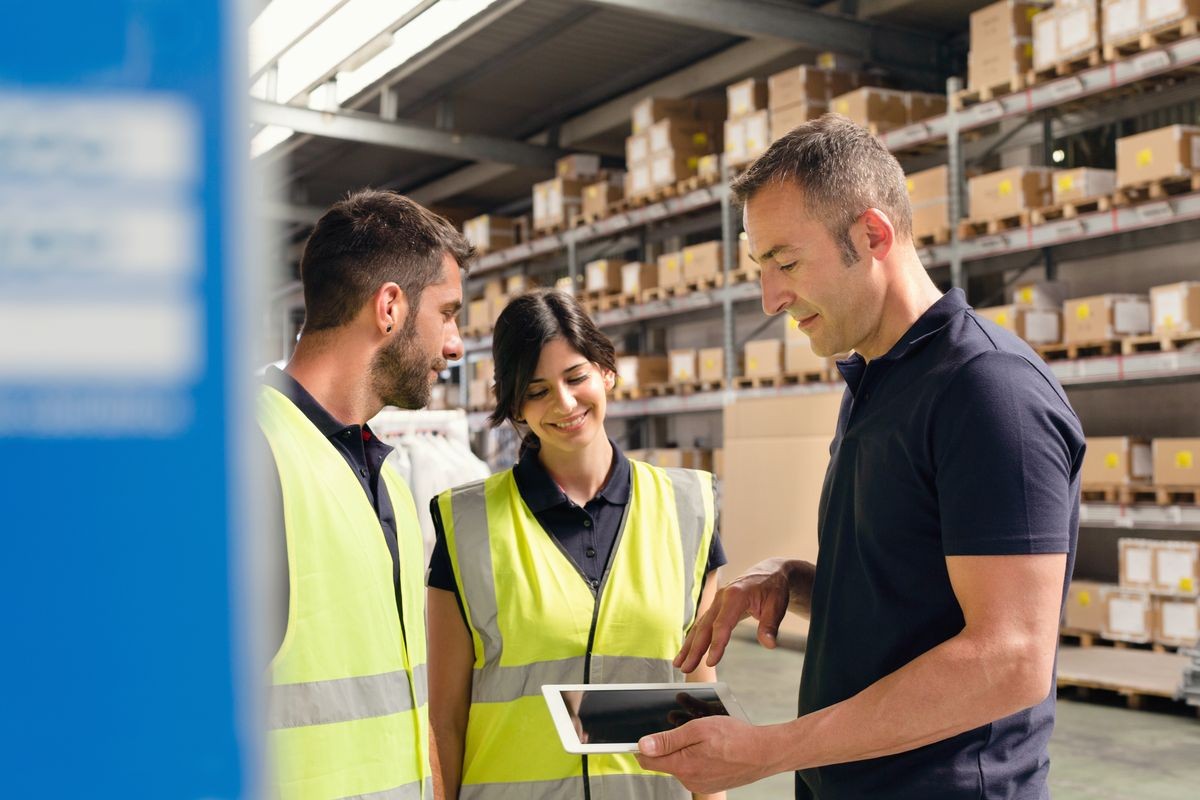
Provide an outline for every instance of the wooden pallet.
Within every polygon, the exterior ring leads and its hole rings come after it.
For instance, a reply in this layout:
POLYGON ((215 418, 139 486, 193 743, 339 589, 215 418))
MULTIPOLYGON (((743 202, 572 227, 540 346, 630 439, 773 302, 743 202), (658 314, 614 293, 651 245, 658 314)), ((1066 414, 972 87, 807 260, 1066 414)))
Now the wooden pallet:
POLYGON ((987 220, 962 220, 959 225, 959 237, 961 241, 979 236, 999 233, 1011 230, 1030 226, 1030 212, 1026 209, 1018 214, 1000 218, 987 220))
POLYGON ((1149 201, 1165 199, 1178 194, 1200 191, 1200 171, 1192 174, 1136 184, 1119 188, 1113 195, 1113 204, 1117 206, 1126 206, 1149 201))
POLYGON ((1121 354, 1122 339, 1111 339, 1072 343, 1041 345, 1034 348, 1045 361, 1064 360, 1100 356, 1112 356, 1121 354))
POLYGON ((1047 82, 1056 78, 1068 76, 1087 69, 1098 66, 1105 60, 1102 49, 1097 47, 1075 57, 1057 62, 1039 70, 1031 69, 1026 74, 1026 84, 1032 86, 1047 82))
POLYGON ((951 236, 951 230, 947 227, 938 229, 936 232, 914 237, 914 244, 918 247, 927 247, 949 243, 951 236))
POLYGON ((1111 207, 1111 198, 1107 196, 1089 199, 1073 201, 1032 210, 1030 216, 1032 224, 1037 225, 1060 219, 1073 219, 1084 213, 1109 211, 1111 207))
POLYGON ((756 267, 746 269, 734 270, 729 273, 729 285, 733 286, 745 282, 755 282, 759 280, 761 276, 761 269, 756 267))
POLYGON ((1123 340, 1122 347, 1122 352, 1126 355, 1151 352, 1169 352, 1193 348, 1200 345, 1200 332, 1190 332, 1190 333, 1171 336, 1149 335, 1130 337, 1123 340))
POLYGON ((752 389, 788 386, 816 382, 826 382, 830 380, 828 372, 820 372, 794 373, 783 373, 772 376, 740 376, 733 379, 733 387, 741 389, 752 389))
POLYGON ((1188 17, 1154 30, 1143 32, 1134 37, 1105 43, 1103 49, 1103 56, 1106 61, 1114 61, 1126 56, 1153 49, 1165 44, 1195 35, 1200 31, 1200 18, 1188 17))
POLYGON ((998 97, 1024 90, 1027 85, 1025 74, 1013 74, 1008 81, 988 86, 962 90, 952 95, 951 102, 955 110, 962 110, 971 106, 990 101, 998 97))
POLYGON ((670 298, 683 296, 689 294, 690 290, 685 285, 673 285, 675 286, 657 287, 643 290, 642 295, 642 303, 647 303, 670 298))
POLYGON ((1156 503, 1161 506, 1179 505, 1194 506, 1200 505, 1200 487, 1194 486, 1155 485, 1156 503))
POLYGON ((600 310, 606 311, 618 308, 623 308, 638 304, 640 301, 639 295, 634 294, 612 293, 600 298, 599 303, 600 310))
POLYGON ((609 216, 607 207, 604 213, 572 213, 569 227, 573 229, 594 223, 609 216))
POLYGON ((1114 484, 1110 485, 1090 484, 1081 488, 1081 499, 1085 502, 1097 502, 1128 505, 1139 503, 1157 503, 1157 487, 1144 484, 1114 484))
POLYGON ((626 400, 634 400, 648 396, 645 387, 624 387, 618 386, 612 390, 612 398, 617 401, 626 400))
POLYGON ((1059 689, 1081 690, 1085 699, 1093 689, 1116 693, 1123 698, 1130 708, 1143 708, 1149 698, 1177 699, 1180 677, 1190 660, 1187 656, 1169 653, 1159 653, 1128 648, 1084 647, 1061 646, 1058 653, 1057 680, 1059 689))
POLYGON ((721 178, 720 173, 702 176, 698 175, 682 180, 676 184, 676 188, 677 194, 682 195, 708 187, 720 182, 721 178))

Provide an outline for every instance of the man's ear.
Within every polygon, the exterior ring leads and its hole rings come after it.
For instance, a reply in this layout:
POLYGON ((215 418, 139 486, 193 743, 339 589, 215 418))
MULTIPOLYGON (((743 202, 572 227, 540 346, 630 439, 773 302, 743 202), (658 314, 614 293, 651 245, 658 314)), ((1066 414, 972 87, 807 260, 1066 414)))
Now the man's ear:
POLYGON ((387 282, 380 287, 375 294, 373 300, 374 323, 381 334, 386 335, 403 327, 410 310, 406 295, 400 287, 394 282, 387 282))
POLYGON ((876 260, 883 260, 891 250, 895 242, 895 230, 891 221, 885 213, 878 209, 870 208, 859 217, 865 228, 867 248, 876 260))

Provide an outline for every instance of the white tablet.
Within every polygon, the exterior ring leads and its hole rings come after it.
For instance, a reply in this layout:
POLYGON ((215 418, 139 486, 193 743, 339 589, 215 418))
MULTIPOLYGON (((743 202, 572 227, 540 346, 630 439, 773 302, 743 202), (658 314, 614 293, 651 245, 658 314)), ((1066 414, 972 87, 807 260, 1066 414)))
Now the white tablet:
POLYGON ((727 685, 721 682, 696 683, 544 685, 542 691, 565 750, 570 753, 585 754, 637 752, 637 742, 643 736, 677 727, 692 719, 707 716, 724 715, 746 720, 746 716, 727 685))

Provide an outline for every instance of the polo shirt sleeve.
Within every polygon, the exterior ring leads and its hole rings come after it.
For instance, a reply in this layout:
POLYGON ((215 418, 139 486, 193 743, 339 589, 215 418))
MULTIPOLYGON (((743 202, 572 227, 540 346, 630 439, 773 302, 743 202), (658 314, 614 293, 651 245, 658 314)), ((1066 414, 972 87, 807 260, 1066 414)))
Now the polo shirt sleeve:
POLYGON ((429 563, 426 584, 430 587, 457 593, 457 584, 455 578, 446 540, 444 527, 437 496, 430 501, 430 511, 435 533, 435 541, 429 563))
POLYGON ((714 527, 707 559, 705 573, 710 573, 727 564, 727 557, 723 548, 720 536, 721 505, 720 501, 721 496, 719 479, 713 476, 712 480, 714 501, 714 527))
POLYGON ((1020 354, 998 351, 983 352, 958 370, 934 406, 930 441, 944 553, 948 556, 1062 553, 1069 552, 1072 520, 1079 503, 1077 477, 1083 439, 1078 419, 1058 389, 1020 354))

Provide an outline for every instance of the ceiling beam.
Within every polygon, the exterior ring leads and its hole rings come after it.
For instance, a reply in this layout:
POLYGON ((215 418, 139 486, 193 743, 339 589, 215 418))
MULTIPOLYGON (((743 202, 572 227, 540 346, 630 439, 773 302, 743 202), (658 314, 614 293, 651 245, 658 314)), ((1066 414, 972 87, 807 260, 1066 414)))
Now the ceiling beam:
POLYGON ((523 167, 552 168, 556 159, 568 154, 565 150, 474 134, 457 133, 407 122, 382 120, 377 116, 351 112, 325 112, 251 99, 251 119, 256 123, 283 126, 299 133, 353 142, 382 146, 468 161, 506 164, 523 167))

